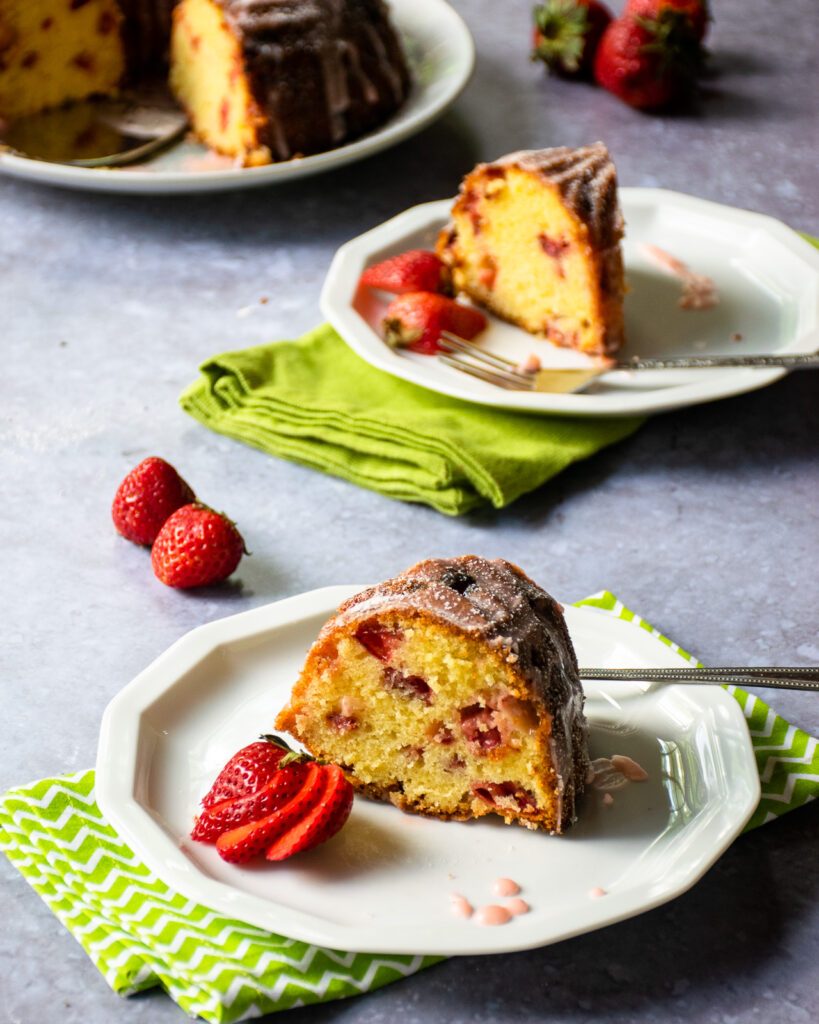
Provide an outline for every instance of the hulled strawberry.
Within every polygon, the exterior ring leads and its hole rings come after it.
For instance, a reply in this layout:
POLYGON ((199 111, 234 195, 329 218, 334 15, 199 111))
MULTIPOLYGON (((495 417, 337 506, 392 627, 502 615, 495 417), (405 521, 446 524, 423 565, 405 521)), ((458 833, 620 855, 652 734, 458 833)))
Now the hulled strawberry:
POLYGON ((452 291, 451 275, 449 269, 434 252, 423 250, 412 250, 400 254, 367 268, 362 275, 360 284, 370 287, 397 294, 420 291, 427 291, 450 295, 452 291))
POLYGON ((547 0, 533 8, 534 23, 532 60, 541 60, 551 72, 567 77, 590 77, 593 70, 594 58, 600 39, 612 19, 611 12, 598 0, 547 0))
POLYGON ((711 19, 709 6, 706 0, 627 0, 622 15, 637 18, 642 18, 648 21, 657 21, 664 12, 678 13, 688 19, 694 35, 698 42, 702 43, 707 33, 709 24, 711 19))
POLYGON ((701 60, 701 49, 687 16, 665 9, 655 21, 628 15, 611 23, 601 39, 595 59, 594 73, 598 83, 631 106, 642 110, 658 110, 681 98, 693 85, 701 60))
POLYGON ((391 347, 405 347, 422 354, 433 354, 441 349, 438 343, 442 331, 447 330, 468 340, 472 339, 487 326, 486 317, 477 309, 456 302, 452 299, 428 292, 412 292, 395 298, 387 308, 383 322, 384 338, 391 347))
POLYGON ((195 500, 194 492, 171 465, 160 457, 148 457, 131 470, 118 487, 112 506, 112 518, 116 529, 123 537, 137 544, 148 546, 152 545, 162 527, 171 514, 181 507, 195 500))
POLYGON ((168 586, 185 589, 208 585, 224 580, 235 570, 246 550, 243 539, 233 522, 224 515, 200 503, 184 505, 168 518, 157 536, 152 549, 151 560, 155 575, 168 586))

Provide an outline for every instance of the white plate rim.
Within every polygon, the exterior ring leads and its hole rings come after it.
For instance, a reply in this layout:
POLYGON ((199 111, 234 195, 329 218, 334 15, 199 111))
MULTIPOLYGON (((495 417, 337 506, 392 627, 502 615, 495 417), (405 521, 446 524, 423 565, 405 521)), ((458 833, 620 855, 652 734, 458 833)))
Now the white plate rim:
MULTIPOLYGON (((178 678, 213 649, 320 613, 329 615, 345 599, 364 588, 360 586, 333 586, 315 590, 205 624, 187 633, 123 688, 107 707, 102 720, 96 766, 96 799, 105 817, 136 854, 165 883, 188 898, 252 925, 322 946, 356 952, 455 955, 488 954, 540 947, 633 917, 669 901, 692 887, 736 838, 759 802, 760 783, 747 725, 740 706, 728 692, 718 687, 701 688, 698 692, 706 705, 726 713, 736 733, 744 738, 744 755, 742 782, 744 800, 721 811, 722 821, 714 844, 681 882, 652 885, 651 895, 637 900, 633 889, 579 907, 573 924, 538 940, 517 940, 514 929, 471 929, 460 945, 429 935, 419 949, 400 941, 373 941, 366 927, 343 927, 295 909, 272 904, 202 874, 136 798, 139 774, 139 714, 169 688, 168 673, 178 678)), ((588 606, 566 611, 599 618, 599 629, 638 630, 642 639, 655 641, 658 664, 680 664, 681 655, 632 623, 588 606)))
MULTIPOLYGON (((707 378, 653 391, 601 395, 581 394, 550 395, 479 388, 465 375, 443 375, 434 382, 414 362, 389 349, 352 306, 350 301, 369 254, 419 229, 437 223, 443 226, 448 219, 453 199, 444 199, 414 206, 342 245, 331 263, 320 296, 321 312, 352 350, 376 368, 420 386, 470 403, 537 413, 571 416, 624 416, 652 414, 743 394, 774 383, 786 374, 786 370, 753 368, 709 370, 707 378)), ((674 206, 766 232, 812 268, 819 280, 819 251, 787 225, 773 217, 667 189, 642 187, 623 187, 618 190, 623 208, 674 206)), ((802 338, 779 350, 795 354, 819 350, 819 300, 811 328, 802 338)))
MULTIPOLYGON (((128 194, 169 194, 219 191, 278 184, 318 174, 363 159, 401 142, 427 127, 450 107, 466 87, 473 74, 476 56, 474 40, 463 16, 446 0, 388 0, 398 27, 402 25, 401 2, 429 8, 427 16, 442 21, 441 37, 457 59, 456 72, 440 97, 405 119, 389 121, 379 129, 337 148, 297 159, 248 168, 227 168, 211 171, 143 171, 131 167, 124 171, 85 168, 31 159, 0 150, 0 172, 12 177, 37 183, 82 190, 128 194)), ((416 83, 416 87, 426 90, 426 85, 416 83)))

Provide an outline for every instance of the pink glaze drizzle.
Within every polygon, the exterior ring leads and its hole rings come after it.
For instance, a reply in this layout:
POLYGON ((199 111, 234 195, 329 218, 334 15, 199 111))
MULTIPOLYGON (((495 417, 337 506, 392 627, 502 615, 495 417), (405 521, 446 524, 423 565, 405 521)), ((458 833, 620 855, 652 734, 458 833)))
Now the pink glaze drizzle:
POLYGON ((473 907, 463 896, 457 893, 450 893, 450 909, 452 914, 459 917, 468 918, 472 916, 473 912, 473 907))
POLYGON ((529 913, 530 908, 529 904, 521 898, 510 899, 506 904, 506 907, 514 917, 522 914, 529 913))
POLYGON ((597 886, 590 889, 588 894, 590 898, 596 899, 604 896, 608 895, 607 891, 601 887, 597 886))
POLYGON ((505 907, 498 905, 487 905, 478 909, 475 915, 475 919, 478 924, 486 926, 494 926, 506 924, 512 919, 512 913, 505 907))
POLYGON ((496 895, 504 897, 515 896, 521 891, 521 887, 518 883, 511 879, 502 877, 495 880, 493 884, 493 891, 496 895))

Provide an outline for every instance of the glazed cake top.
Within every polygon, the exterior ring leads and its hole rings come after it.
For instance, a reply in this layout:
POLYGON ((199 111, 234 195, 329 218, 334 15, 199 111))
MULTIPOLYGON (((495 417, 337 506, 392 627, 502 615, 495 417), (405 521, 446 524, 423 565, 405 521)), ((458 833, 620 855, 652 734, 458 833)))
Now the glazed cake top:
POLYGON ((481 165, 478 170, 495 167, 502 168, 513 166, 539 175, 559 189, 563 201, 587 227, 593 244, 601 250, 618 244, 623 234, 623 221, 618 202, 616 169, 605 143, 597 142, 589 146, 577 148, 561 147, 511 153, 491 164, 481 165))

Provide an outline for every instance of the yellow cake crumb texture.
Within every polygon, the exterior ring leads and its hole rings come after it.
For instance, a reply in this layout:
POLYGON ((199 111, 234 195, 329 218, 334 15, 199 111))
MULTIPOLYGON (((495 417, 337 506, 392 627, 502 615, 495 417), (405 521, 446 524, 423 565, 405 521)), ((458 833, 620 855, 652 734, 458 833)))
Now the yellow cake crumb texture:
POLYGON ((125 72, 125 56, 121 33, 122 14, 114 0, 0 0, 0 117, 8 120, 95 95, 115 95, 125 72))
POLYGON ((258 130, 264 120, 254 102, 245 71, 242 47, 219 6, 211 0, 181 0, 174 12, 171 39, 171 88, 182 105, 186 109, 200 139, 219 153, 234 157, 242 164, 261 164, 271 162, 270 150, 259 142, 258 130))
POLYGON ((357 788, 403 807, 448 818, 477 817, 492 813, 535 827, 555 828, 559 817, 554 794, 555 782, 548 751, 551 719, 537 704, 503 653, 447 625, 413 616, 395 614, 352 629, 342 629, 313 649, 289 706, 280 714, 276 726, 292 732, 315 755, 342 765, 357 788))

